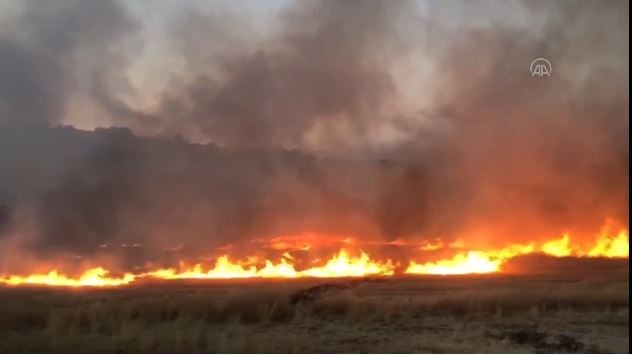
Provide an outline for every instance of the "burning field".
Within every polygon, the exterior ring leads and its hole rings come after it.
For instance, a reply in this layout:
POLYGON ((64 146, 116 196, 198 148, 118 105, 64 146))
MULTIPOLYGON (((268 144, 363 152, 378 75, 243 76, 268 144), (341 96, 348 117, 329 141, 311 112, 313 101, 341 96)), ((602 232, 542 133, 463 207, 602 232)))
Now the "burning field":
POLYGON ((0 351, 223 352, 622 352, 628 351, 629 169, 629 10, 627 1, 405 1, 215 2, 31 0, 0 2, 0 351), (530 73, 530 62, 547 59, 547 76, 530 73))
MULTIPOLYGON (((288 243, 297 245, 302 250, 309 251, 312 247, 309 240, 334 239, 319 235, 306 237, 276 238, 273 242, 273 248, 281 249, 282 254, 278 262, 258 256, 250 256, 242 260, 234 260, 227 254, 217 257, 214 264, 205 265, 201 263, 190 265, 181 262, 179 267, 152 269, 142 272, 126 272, 119 276, 114 275, 108 270, 99 266, 87 269, 76 276, 70 276, 55 269, 46 273, 36 273, 25 275, 0 275, 0 283, 11 286, 34 285, 80 287, 84 286, 97 287, 108 287, 128 285, 146 279, 165 280, 188 279, 282 279, 309 278, 340 278, 378 276, 383 278, 401 275, 453 275, 499 273, 506 271, 514 273, 531 273, 536 274, 544 272, 528 265, 506 269, 506 265, 519 256, 540 254, 550 258, 607 259, 616 259, 627 261, 629 254, 629 243, 627 231, 622 229, 613 234, 611 226, 606 226, 595 238, 593 244, 584 249, 572 243, 568 234, 536 246, 532 243, 526 244, 515 244, 501 249, 487 250, 468 250, 461 242, 456 242, 447 247, 454 255, 450 258, 424 262, 412 260, 405 263, 396 259, 373 259, 361 249, 355 257, 344 248, 327 260, 316 259, 310 263, 321 265, 297 268, 297 262, 288 243)), ((444 248, 440 241, 435 244, 415 245, 404 243, 404 247, 417 249, 423 251, 436 251, 444 248)), ((359 247, 354 239, 344 238, 334 243, 348 245, 355 250, 359 247)), ((403 242, 394 241, 393 245, 398 245, 403 242)))

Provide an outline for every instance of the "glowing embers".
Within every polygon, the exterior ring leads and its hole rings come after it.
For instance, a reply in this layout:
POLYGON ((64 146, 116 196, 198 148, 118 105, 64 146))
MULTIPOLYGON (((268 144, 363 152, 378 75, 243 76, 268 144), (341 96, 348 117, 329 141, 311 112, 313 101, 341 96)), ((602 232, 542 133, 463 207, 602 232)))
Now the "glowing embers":
POLYGON ((127 273, 120 278, 109 276, 109 271, 100 267, 96 267, 85 271, 81 276, 74 278, 62 274, 55 270, 49 272, 45 274, 34 274, 22 277, 14 275, 10 276, 0 276, 0 284, 6 284, 15 286, 20 285, 34 285, 57 286, 71 287, 92 286, 99 286, 101 287, 126 285, 131 283, 136 279, 135 275, 127 273))

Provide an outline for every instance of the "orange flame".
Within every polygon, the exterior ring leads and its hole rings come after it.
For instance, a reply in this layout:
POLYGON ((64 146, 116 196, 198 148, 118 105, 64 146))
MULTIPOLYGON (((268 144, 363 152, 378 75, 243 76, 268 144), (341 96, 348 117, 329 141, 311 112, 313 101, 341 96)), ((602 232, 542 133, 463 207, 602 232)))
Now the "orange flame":
MULTIPOLYGON (((290 278, 309 277, 324 278, 347 277, 360 277, 372 275, 387 276, 395 275, 396 265, 390 260, 375 260, 361 250, 359 256, 351 256, 345 249, 341 250, 319 266, 298 270, 295 265, 295 259, 290 252, 285 252, 278 262, 251 256, 243 261, 232 261, 227 254, 218 258, 212 268, 206 268, 199 264, 177 268, 159 269, 137 274, 127 273, 120 277, 111 276, 109 271, 101 267, 90 268, 78 277, 73 278, 54 270, 44 274, 34 274, 25 276, 13 275, 0 275, 0 283, 12 286, 25 285, 64 286, 70 287, 91 286, 120 286, 129 284, 140 278, 175 279, 226 279, 249 278, 290 278)), ((501 272, 505 263, 516 256, 534 253, 541 253, 556 257, 588 257, 629 258, 629 239, 627 229, 622 229, 616 234, 611 233, 611 225, 607 224, 598 234, 592 246, 574 244, 570 234, 566 233, 559 238, 549 240, 543 243, 515 244, 500 249, 486 250, 470 250, 460 251, 451 258, 420 263, 412 260, 404 271, 405 274, 435 274, 446 275, 501 272)), ((465 248, 465 243, 460 240, 441 248, 465 248)), ((417 249, 434 250, 441 247, 438 242, 427 248, 423 247, 417 249)))
POLYGON ((198 264, 178 270, 174 268, 160 269, 139 274, 126 274, 121 278, 113 278, 108 276, 110 272, 100 267, 90 269, 78 278, 72 278, 62 274, 55 270, 45 274, 35 274, 27 276, 0 276, 0 283, 13 286, 24 285, 68 286, 72 287, 87 286, 117 286, 131 283, 139 278, 148 277, 168 280, 173 279, 227 279, 250 278, 285 278, 308 277, 330 278, 339 277, 358 277, 372 275, 394 275, 394 264, 389 260, 382 262, 375 261, 362 251, 359 257, 351 257, 345 250, 341 250, 322 266, 314 267, 303 270, 297 271, 293 263, 293 258, 289 253, 285 253, 283 258, 278 264, 266 259, 264 266, 259 268, 253 265, 247 266, 240 262, 232 262, 227 255, 219 256, 213 268, 205 270, 202 265, 198 264))
POLYGON ((498 272, 504 262, 516 256, 526 254, 533 252, 533 244, 524 245, 516 244, 504 249, 489 251, 476 251, 460 252, 450 259, 443 260, 421 264, 411 261, 405 272, 407 274, 428 274, 445 275, 468 274, 472 273, 476 274, 498 272))
POLYGON ((300 275, 315 277, 354 277, 372 275, 394 275, 394 267, 391 260, 387 260, 385 263, 372 261, 366 253, 362 252, 360 258, 351 258, 346 251, 342 250, 322 267, 315 267, 302 271, 300 275))
POLYGON ((254 266, 245 267, 238 262, 233 262, 225 255, 218 258, 213 269, 204 271, 201 265, 197 264, 180 272, 174 269, 163 269, 150 272, 143 275, 165 279, 215 279, 238 278, 285 278, 308 277, 354 277, 372 275, 393 275, 394 267, 390 260, 384 263, 373 261, 362 251, 360 257, 352 258, 345 250, 341 250, 338 254, 333 256, 324 266, 311 268, 301 271, 297 271, 293 263, 293 258, 288 254, 278 263, 267 260, 262 268, 258 269, 254 266))
POLYGON ((6 277, 0 275, 0 285, 2 283, 15 286, 24 284, 29 285, 63 286, 68 287, 93 286, 118 286, 132 283, 136 278, 134 274, 127 273, 121 278, 114 278, 109 276, 109 271, 100 267, 96 267, 85 271, 82 275, 77 278, 72 278, 64 275, 55 270, 51 271, 46 274, 34 274, 23 277, 14 275, 6 277))
POLYGON ((552 256, 561 257, 569 256, 573 255, 573 251, 570 245, 570 237, 568 234, 564 234, 560 239, 555 239, 543 244, 540 250, 545 254, 552 256))
POLYGON ((615 258, 613 257, 625 258, 629 257, 629 244, 628 231, 622 230, 615 236, 609 236, 607 229, 601 232, 595 246, 586 254, 591 257, 602 257, 615 258))
MULTIPOLYGON (((410 274, 430 274, 445 275, 498 272, 502 270, 502 265, 511 258, 535 252, 534 244, 522 245, 516 244, 503 249, 490 251, 480 251, 474 250, 466 252, 461 252, 449 259, 442 260, 420 264, 412 261, 404 273, 410 274)), ((539 249, 541 253, 556 257, 592 257, 629 258, 629 240, 627 230, 622 230, 614 236, 609 233, 610 228, 605 227, 598 235, 594 245, 587 249, 572 245, 570 236, 567 232, 560 238, 551 240, 542 244, 539 249)))

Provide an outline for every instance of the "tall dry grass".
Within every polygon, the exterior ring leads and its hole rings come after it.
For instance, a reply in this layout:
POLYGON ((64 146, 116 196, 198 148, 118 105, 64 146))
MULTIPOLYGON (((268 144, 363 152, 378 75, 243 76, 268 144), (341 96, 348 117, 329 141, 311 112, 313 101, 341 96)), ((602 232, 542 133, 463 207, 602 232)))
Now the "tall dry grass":
POLYGON ((360 285, 354 288, 322 294, 311 302, 290 303, 294 288, 274 285, 253 289, 239 287, 220 292, 216 289, 170 287, 167 291, 156 288, 95 292, 6 289, 0 291, 0 350, 12 352, 241 352, 297 352, 326 350, 341 351, 338 345, 319 343, 319 334, 324 334, 322 339, 337 336, 346 337, 347 351, 364 348, 369 351, 408 352, 412 349, 434 352, 485 349, 493 352, 516 350, 477 333, 480 329, 468 325, 474 324, 532 319, 572 312, 599 312, 607 314, 627 313, 629 293, 627 281, 588 280, 575 282, 551 283, 526 282, 496 285, 488 288, 481 288, 465 283, 461 286, 426 288, 413 280, 394 283, 360 285), (449 330, 449 334, 460 334, 450 342, 433 338, 431 334, 417 329, 434 331, 449 330), (418 332, 413 336, 397 341, 390 338, 399 331, 418 332))

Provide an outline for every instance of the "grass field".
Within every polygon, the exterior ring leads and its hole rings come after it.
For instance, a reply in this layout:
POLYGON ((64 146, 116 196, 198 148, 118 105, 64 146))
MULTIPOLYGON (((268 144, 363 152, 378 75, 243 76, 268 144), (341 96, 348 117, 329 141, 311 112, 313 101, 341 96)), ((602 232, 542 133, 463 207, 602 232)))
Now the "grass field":
POLYGON ((623 276, 603 278, 512 276, 478 276, 345 280, 251 281, 146 283, 123 289, 91 290, 0 288, 0 352, 358 352, 608 352, 629 352, 628 278, 623 276))

